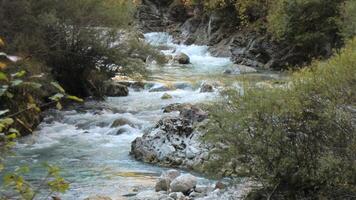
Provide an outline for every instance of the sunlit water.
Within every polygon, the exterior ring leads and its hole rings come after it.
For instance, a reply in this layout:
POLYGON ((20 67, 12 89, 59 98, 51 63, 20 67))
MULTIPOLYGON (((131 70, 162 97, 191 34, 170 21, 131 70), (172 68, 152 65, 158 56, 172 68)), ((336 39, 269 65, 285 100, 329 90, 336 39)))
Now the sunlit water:
MULTIPOLYGON (((154 64, 149 66, 152 73, 150 80, 157 84, 173 84, 188 83, 188 87, 167 92, 174 98, 162 101, 161 96, 166 92, 150 92, 146 89, 142 91, 130 90, 129 97, 112 97, 103 102, 88 102, 82 107, 67 111, 50 111, 47 116, 34 135, 22 139, 16 147, 16 156, 10 157, 9 164, 13 168, 17 166, 26 165, 31 166, 31 173, 27 176, 35 186, 39 183, 44 174, 43 163, 45 162, 59 166, 62 170, 63 177, 70 182, 70 190, 61 197, 65 199, 82 199, 91 195, 100 195, 109 196, 115 199, 125 199, 122 195, 129 194, 135 189, 141 190, 147 188, 153 187, 158 176, 166 169, 136 161, 129 154, 132 141, 154 126, 157 121, 163 116, 162 108, 172 103, 195 103, 212 101, 219 93, 199 93, 199 84, 204 81, 218 81, 230 79, 235 80, 242 77, 227 77, 221 74, 226 68, 232 65, 229 58, 217 58, 210 55, 207 50, 208 46, 189 46, 173 44, 171 37, 165 33, 150 33, 145 35, 147 41, 153 45, 169 47, 163 53, 167 55, 175 55, 180 52, 186 53, 191 59, 191 64, 187 66, 182 66, 172 63, 162 67, 154 64), (128 126, 111 128, 113 121, 120 118, 128 119, 133 123, 133 127, 128 126), (117 131, 123 127, 127 132, 116 136, 117 131)), ((249 80, 274 79, 274 74, 256 74, 247 76, 249 80)), ((200 177, 199 184, 210 184, 209 180, 200 177)))

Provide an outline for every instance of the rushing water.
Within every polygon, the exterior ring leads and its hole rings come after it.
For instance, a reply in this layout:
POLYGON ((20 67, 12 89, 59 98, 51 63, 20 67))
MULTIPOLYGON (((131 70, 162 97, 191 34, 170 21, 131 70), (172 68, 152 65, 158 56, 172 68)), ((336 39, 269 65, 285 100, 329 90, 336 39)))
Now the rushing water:
MULTIPOLYGON (((199 84, 206 80, 221 80, 223 70, 232 64, 228 58, 218 58, 211 56, 208 52, 208 47, 193 45, 189 46, 173 44, 171 37, 165 33, 150 33, 145 35, 148 42, 156 46, 165 46, 169 49, 162 52, 167 55, 174 55, 180 52, 186 53, 191 59, 191 64, 187 66, 181 66, 172 63, 163 67, 153 64, 149 66, 152 73, 151 81, 157 86, 161 84, 168 84, 185 85, 186 87, 168 92, 174 99, 162 100, 161 96, 166 92, 150 92, 146 89, 141 91, 130 90, 130 95, 126 97, 110 97, 104 102, 88 102, 82 107, 67 111, 50 111, 47 116, 34 135, 22 139, 18 144, 16 150, 16 155, 10 158, 10 166, 25 165, 31 166, 31 173, 27 176, 35 185, 40 181, 44 174, 42 163, 46 162, 58 166, 62 169, 64 178, 70 182, 70 190, 64 195, 62 199, 82 199, 88 196, 96 194, 110 196, 114 199, 123 199, 120 196, 130 193, 134 189, 142 189, 153 186, 160 173, 167 169, 135 161, 129 154, 131 143, 135 138, 141 136, 143 132, 150 129, 163 116, 162 107, 172 103, 181 102, 195 103, 212 100, 216 97, 218 93, 199 93, 199 84), (113 121, 120 118, 129 119, 135 127, 128 126, 111 128, 113 121), (122 128, 126 129, 125 133, 119 135, 115 133, 122 128)), ((200 184, 208 184, 209 180, 200 177, 200 184)))

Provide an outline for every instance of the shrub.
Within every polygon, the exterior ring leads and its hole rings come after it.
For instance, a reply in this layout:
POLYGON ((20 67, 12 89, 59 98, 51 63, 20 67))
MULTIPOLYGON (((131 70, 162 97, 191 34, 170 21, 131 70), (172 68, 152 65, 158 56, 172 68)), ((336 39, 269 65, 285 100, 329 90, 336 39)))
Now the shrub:
POLYGON ((356 34, 356 1, 351 0, 347 0, 341 7, 341 19, 339 23, 340 29, 341 34, 346 40, 355 36, 356 34))
POLYGON ((0 33, 10 45, 5 50, 10 53, 17 53, 24 57, 33 57, 43 62, 51 68, 54 76, 63 86, 70 93, 82 96, 88 96, 96 93, 90 85, 90 81, 88 75, 90 71, 96 71, 96 73, 102 73, 108 77, 115 75, 117 73, 127 74, 138 73, 145 73, 145 65, 137 60, 132 59, 132 53, 135 52, 144 55, 152 54, 157 55, 152 49, 140 47, 147 46, 140 40, 136 40, 135 36, 126 40, 131 42, 128 44, 118 42, 123 39, 123 32, 127 33, 131 31, 129 27, 133 22, 133 16, 135 9, 135 5, 132 1, 120 0, 83 0, 79 1, 67 0, 60 1, 44 0, 22 0, 16 1, 2 0, 0 8, 1 28, 0 33))
POLYGON ((235 91, 226 91, 227 100, 220 104, 214 106, 211 117, 210 126, 206 139, 216 142, 223 142, 229 144, 229 151, 224 151, 221 155, 229 160, 238 160, 238 174, 251 177, 261 183, 264 187, 259 191, 265 198, 280 199, 353 199, 356 195, 356 159, 355 155, 356 145, 355 111, 356 89, 356 38, 348 43, 346 47, 328 61, 316 61, 308 68, 294 74, 291 79, 290 83, 283 88, 265 89, 247 89, 242 97, 235 91))
POLYGON ((337 19, 339 15, 339 6, 343 0, 277 0, 269 11, 268 20, 268 27, 270 32, 278 39, 287 41, 291 44, 302 47, 312 54, 318 54, 324 46, 326 44, 334 44, 338 32, 337 19))

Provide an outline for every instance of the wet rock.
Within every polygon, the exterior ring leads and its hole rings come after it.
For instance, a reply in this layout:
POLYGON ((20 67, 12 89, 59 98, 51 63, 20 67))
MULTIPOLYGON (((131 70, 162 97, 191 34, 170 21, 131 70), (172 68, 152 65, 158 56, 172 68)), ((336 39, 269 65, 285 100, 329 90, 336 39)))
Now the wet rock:
POLYGON ((173 192, 169 194, 169 197, 175 200, 185 200, 186 198, 186 196, 181 192, 173 192))
POLYGON ((136 127, 135 126, 130 120, 124 118, 121 118, 117 119, 112 123, 111 128, 114 128, 126 125, 128 125, 132 127, 136 127))
POLYGON ((214 87, 210 84, 206 83, 202 83, 202 84, 200 88, 200 93, 204 93, 213 92, 214 91, 214 87))
POLYGON ((174 60, 175 60, 180 64, 190 64, 190 60, 189 56, 183 53, 179 53, 179 54, 175 56, 174 60))
POLYGON ((124 85, 133 89, 136 91, 138 91, 144 89, 145 85, 145 83, 144 82, 136 81, 122 81, 118 82, 119 84, 124 85))
POLYGON ((168 198, 169 198, 167 194, 159 193, 160 192, 148 191, 144 191, 139 193, 133 198, 136 200, 164 200, 168 198))
POLYGON ((118 83, 112 82, 110 83, 108 83, 105 90, 106 90, 105 93, 107 96, 119 97, 122 96, 127 96, 129 95, 129 91, 127 86, 118 83))
POLYGON ((192 89, 192 85, 190 83, 182 82, 180 83, 175 83, 173 84, 176 89, 182 89, 183 90, 188 89, 192 89))
POLYGON ((202 110, 198 107, 190 104, 173 104, 165 108, 166 112, 180 111, 178 116, 173 116, 163 117, 152 131, 146 133, 141 137, 137 138, 131 145, 131 153, 136 159, 152 163, 158 163, 161 165, 175 167, 179 166, 183 167, 192 168, 199 166, 207 160, 206 154, 212 146, 208 144, 202 143, 200 139, 202 133, 193 130, 194 124, 201 122, 207 118, 207 113, 202 110))
POLYGON ((194 105, 187 103, 182 103, 184 104, 178 103, 173 103, 175 104, 171 104, 163 108, 163 112, 166 113, 168 113, 178 111, 180 112, 185 109, 189 109, 194 105))
POLYGON ((192 125, 189 120, 183 118, 177 117, 167 117, 160 120, 157 125, 157 128, 159 128, 164 131, 168 133, 172 133, 178 135, 190 135, 193 131, 192 125))
POLYGON ((166 93, 162 95, 161 99, 165 100, 170 99, 172 99, 174 97, 170 95, 171 94, 166 93))
POLYGON ((197 192, 197 193, 201 193, 205 194, 214 190, 214 188, 213 187, 205 186, 198 186, 193 190, 197 192))
POLYGON ((184 174, 186 175, 182 175, 173 180, 171 184, 170 183, 170 188, 172 192, 179 192, 186 193, 192 189, 193 189, 196 187, 197 183, 197 179, 195 176, 188 174, 184 174))
POLYGON ((155 186, 155 190, 158 192, 159 191, 168 191, 169 189, 170 184, 176 177, 180 176, 180 172, 176 170, 169 170, 163 173, 162 174, 159 179, 155 186))
POLYGON ((226 185, 220 181, 218 181, 215 185, 215 189, 220 189, 221 190, 226 188, 226 185))
POLYGON ((101 196, 91 196, 85 199, 83 200, 113 200, 109 197, 101 196))
POLYGON ((201 198, 207 195, 201 193, 195 192, 193 190, 193 192, 189 194, 189 197, 194 199, 197 198, 201 198))
POLYGON ((157 85, 153 86, 152 88, 150 88, 149 92, 163 92, 171 90, 171 88, 167 86, 163 85, 157 85))
POLYGON ((122 127, 118 129, 115 135, 120 135, 126 133, 130 131, 129 129, 125 127, 122 127))
POLYGON ((255 68, 244 65, 240 65, 234 64, 236 65, 233 65, 231 69, 226 69, 224 72, 224 74, 235 75, 251 73, 255 73, 258 72, 255 68))

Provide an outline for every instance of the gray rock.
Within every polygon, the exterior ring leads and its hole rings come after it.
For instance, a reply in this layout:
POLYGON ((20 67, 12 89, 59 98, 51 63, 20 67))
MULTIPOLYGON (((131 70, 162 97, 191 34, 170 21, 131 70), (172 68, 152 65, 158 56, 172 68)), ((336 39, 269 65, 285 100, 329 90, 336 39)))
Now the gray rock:
POLYGON ((124 118, 120 118, 116 120, 112 123, 111 128, 114 128, 126 125, 128 125, 132 127, 136 127, 135 126, 130 120, 124 118))
POLYGON ((192 146, 188 146, 186 149, 186 157, 189 159, 194 159, 192 158, 196 157, 196 155, 200 153, 200 152, 201 151, 196 148, 192 146))
POLYGON ((214 188, 213 187, 205 186, 198 186, 194 189, 197 193, 201 193, 205 194, 214 190, 214 188))
POLYGON ((170 99, 172 99, 174 97, 170 95, 171 94, 166 93, 162 95, 161 99, 165 100, 170 99))
POLYGON ((127 86, 118 83, 112 82, 111 82, 106 86, 105 93, 108 96, 118 97, 123 96, 127 96, 129 95, 129 91, 127 86))
POLYGON ((144 191, 139 193, 135 196, 135 198, 133 199, 138 200, 166 200, 168 197, 169 199, 168 195, 157 192, 151 191, 144 191))
POLYGON ((196 187, 197 183, 197 179, 196 177, 189 174, 184 174, 186 175, 182 175, 173 180, 171 184, 170 183, 170 188, 172 192, 180 192, 185 193, 196 187))
POLYGON ((186 199, 185 195, 181 192, 173 192, 169 194, 169 198, 170 197, 175 200, 185 200, 186 199))
POLYGON ((152 87, 149 91, 150 92, 163 92, 171 90, 172 89, 167 86, 163 85, 156 85, 152 87))
POLYGON ((243 74, 251 73, 255 73, 258 71, 255 68, 244 65, 235 64, 230 68, 232 69, 226 69, 224 72, 224 74, 236 75, 243 74))
POLYGON ((83 199, 86 200, 113 200, 109 197, 101 196, 90 196, 90 197, 83 199))
POLYGON ((202 83, 201 87, 200 88, 200 93, 214 92, 212 91, 214 91, 214 87, 210 84, 206 83, 202 83))
POLYGON ((190 60, 189 56, 183 53, 180 53, 174 57, 174 61, 175 60, 180 64, 190 64, 190 60))
POLYGON ((189 194, 189 197, 194 198, 201 198, 207 195, 200 193, 196 192, 193 192, 189 194))
POLYGON ((233 67, 233 70, 236 70, 240 72, 240 74, 252 73, 256 73, 257 71, 256 69, 245 65, 239 65, 235 64, 233 67))
MULTIPOLYGON (((146 133, 141 137, 137 138, 132 142, 131 149, 131 154, 137 159, 145 162, 156 163, 166 166, 177 167, 196 168, 208 160, 206 154, 213 146, 203 143, 200 139, 202 133, 194 131, 193 127, 198 123, 202 122, 203 120, 207 118, 207 113, 202 110, 198 107, 190 104, 173 104, 163 109, 167 112, 180 111, 179 116, 171 116, 163 117, 152 131, 146 133)), ((160 184, 164 184, 163 180, 160 184)), ((161 189, 163 186, 159 186, 161 189)))

